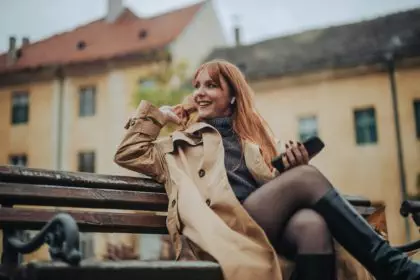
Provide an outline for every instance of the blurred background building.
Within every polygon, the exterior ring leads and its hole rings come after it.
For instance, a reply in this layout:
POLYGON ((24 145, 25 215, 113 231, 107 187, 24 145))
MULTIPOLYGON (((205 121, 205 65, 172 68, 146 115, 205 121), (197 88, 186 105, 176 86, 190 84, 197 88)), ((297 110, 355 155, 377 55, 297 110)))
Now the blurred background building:
MULTIPOLYGON (((419 197, 420 189, 420 57, 420 8, 409 10, 355 23, 315 29, 256 42, 250 44, 243 41, 243 27, 239 22, 233 27, 234 45, 229 45, 212 1, 205 1, 151 17, 139 17, 120 0, 107 0, 107 13, 101 18, 72 30, 35 42, 26 38, 9 37, 8 51, 0 56, 0 165, 11 164, 39 168, 112 174, 137 175, 117 167, 113 162, 114 152, 124 132, 124 124, 137 105, 139 92, 156 87, 164 73, 170 73, 169 86, 178 87, 184 82, 172 69, 182 64, 186 81, 201 62, 214 58, 223 58, 236 64, 245 74, 256 94, 257 106, 281 140, 297 139, 302 140, 317 134, 326 144, 326 149, 312 161, 344 194, 364 196, 385 203, 389 236, 392 244, 400 244, 420 237, 413 224, 405 224, 398 211, 401 200, 405 197, 419 197)), ((132 253, 143 259, 171 258, 169 239, 148 235, 98 234, 83 234, 80 246, 86 258, 107 258, 107 252, 124 244, 133 249, 132 253)), ((45 248, 26 259, 43 259, 48 257, 45 248)))

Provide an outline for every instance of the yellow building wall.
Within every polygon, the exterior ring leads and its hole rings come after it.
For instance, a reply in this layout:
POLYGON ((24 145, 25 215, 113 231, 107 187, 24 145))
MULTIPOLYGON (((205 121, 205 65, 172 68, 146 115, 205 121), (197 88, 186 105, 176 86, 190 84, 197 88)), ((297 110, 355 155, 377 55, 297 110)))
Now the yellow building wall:
MULTIPOLYGON (((398 173, 395 130, 392 109, 391 96, 388 77, 386 73, 378 73, 335 79, 324 79, 303 84, 304 78, 300 77, 263 81, 253 84, 256 94, 257 106, 262 114, 267 120, 277 136, 283 140, 298 140, 298 118, 306 116, 316 116, 318 120, 318 134, 327 146, 311 163, 318 167, 329 179, 333 185, 346 194, 353 195, 363 195, 372 200, 379 200, 386 203, 386 212, 390 239, 393 244, 405 243, 404 223, 399 214, 401 195, 398 173), (353 109, 375 107, 377 125, 378 143, 360 146, 356 145, 353 109)), ((407 181, 410 193, 415 193, 415 180, 419 167, 419 143, 415 136, 414 115, 412 102, 414 98, 420 98, 420 91, 417 83, 420 78, 420 69, 400 71, 397 75, 400 113, 403 139, 407 181)), ((412 225, 412 237, 419 238, 418 230, 412 225)))
MULTIPOLYGON (((159 64, 149 64, 149 65, 129 67, 121 69, 115 69, 101 74, 79 77, 67 77, 64 82, 63 91, 64 104, 63 113, 63 143, 62 170, 71 171, 77 171, 78 165, 78 153, 82 151, 95 151, 96 157, 95 167, 97 173, 106 174, 134 174, 115 165, 113 159, 116 148, 123 136, 125 122, 135 110, 137 105, 133 103, 133 95, 137 88, 139 79, 148 77, 158 70, 159 64), (84 117, 79 117, 79 88, 85 86, 96 86, 96 107, 94 116, 84 117)), ((0 138, 0 164, 7 164, 9 154, 16 153, 27 153, 28 159, 28 167, 35 168, 56 169, 55 161, 57 142, 57 118, 58 92, 57 80, 52 82, 30 84, 5 88, 0 88, 0 138), (10 126, 11 104, 11 93, 15 90, 29 90, 29 124, 10 126)), ((114 244, 123 244, 135 246, 135 252, 138 252, 138 245, 137 235, 127 234, 98 234, 93 238, 95 259, 102 259, 106 252, 107 242, 114 244)), ((40 250, 24 256, 24 261, 39 260, 49 260, 48 247, 44 245, 40 250)))
POLYGON ((12 154, 17 154, 26 153, 28 158, 28 166, 40 168, 51 168, 53 163, 53 155, 50 150, 53 142, 53 136, 51 128, 53 125, 52 115, 53 107, 53 82, 45 82, 43 83, 34 83, 21 86, 7 87, 0 88, 0 164, 8 164, 8 157, 12 154), (29 114, 28 123, 13 125, 11 124, 12 92, 21 90, 28 91, 29 95, 29 114))

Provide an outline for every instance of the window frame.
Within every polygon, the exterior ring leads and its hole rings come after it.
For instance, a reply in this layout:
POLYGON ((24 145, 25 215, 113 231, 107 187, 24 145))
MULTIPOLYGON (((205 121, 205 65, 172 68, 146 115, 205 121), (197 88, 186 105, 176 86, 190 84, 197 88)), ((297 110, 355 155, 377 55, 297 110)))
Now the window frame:
POLYGON ((12 92, 11 101, 11 117, 10 115, 11 120, 10 121, 12 125, 28 124, 29 120, 30 103, 29 92, 26 90, 18 90, 12 92), (18 118, 19 114, 18 110, 24 110, 24 117, 21 119, 18 118), (17 104, 23 101, 16 99, 21 98, 22 98, 24 95, 26 104, 17 104))
POLYGON ((88 151, 81 151, 78 153, 77 160, 77 168, 78 172, 96 173, 96 155, 95 151, 91 150, 88 151), (83 161, 87 159, 82 158, 85 156, 92 156, 92 159, 91 166, 88 168, 89 163, 87 164, 83 161))
POLYGON ((376 110, 374 106, 367 106, 353 109, 353 117, 354 127, 355 139, 356 145, 360 146, 367 145, 373 145, 379 143, 378 126, 377 115, 376 110), (360 131, 360 129, 371 130, 368 123, 365 127, 361 127, 360 122, 360 117, 362 113, 372 113, 373 121, 373 131, 360 131), (365 136, 368 134, 373 134, 368 137, 365 136))
MULTIPOLYGON (((318 116, 314 114, 313 115, 309 115, 301 116, 298 117, 298 137, 299 141, 303 142, 310 138, 310 137, 319 136, 319 127, 318 116), (303 120, 315 120, 316 127, 315 128, 315 133, 314 135, 312 134, 309 136, 305 138, 301 137, 303 136, 303 131, 301 130, 302 126, 301 125, 303 120)), ((308 131, 304 132, 308 135, 310 134, 306 133, 308 131)))
POLYGON ((88 86, 83 86, 79 87, 79 113, 78 111, 79 117, 91 117, 96 115, 96 109, 97 91, 96 86, 92 85, 86 85, 88 86), (86 104, 89 100, 87 96, 88 93, 91 93, 92 97, 91 98, 91 102, 90 106, 86 104))
POLYGON ((413 106, 414 122, 415 128, 416 138, 420 140, 420 99, 414 99, 413 102, 413 106), (416 110, 417 109, 419 110, 416 110))

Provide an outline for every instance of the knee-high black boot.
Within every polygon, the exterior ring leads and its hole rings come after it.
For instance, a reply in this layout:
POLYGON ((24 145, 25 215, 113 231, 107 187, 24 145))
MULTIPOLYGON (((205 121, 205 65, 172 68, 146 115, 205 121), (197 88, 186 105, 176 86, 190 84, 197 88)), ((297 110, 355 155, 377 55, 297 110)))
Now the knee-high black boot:
POLYGON ((291 277, 291 280, 336 280, 336 267, 335 269, 336 262, 334 254, 306 254, 304 255, 297 255, 295 262, 296 262, 296 266, 294 271, 291 277))
POLYGON ((391 247, 381 236, 377 234, 362 216, 354 209, 352 205, 339 194, 336 190, 332 188, 312 208, 323 216, 328 226, 333 237, 351 254, 378 280, 386 279, 393 280, 420 280, 420 264, 412 261, 403 253, 391 247))

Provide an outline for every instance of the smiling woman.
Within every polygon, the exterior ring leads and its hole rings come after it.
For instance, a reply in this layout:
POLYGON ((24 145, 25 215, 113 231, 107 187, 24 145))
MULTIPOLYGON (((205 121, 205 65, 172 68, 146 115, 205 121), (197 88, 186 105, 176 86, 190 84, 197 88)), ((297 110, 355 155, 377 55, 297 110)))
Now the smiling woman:
POLYGON ((135 116, 128 122, 127 131, 115 155, 115 162, 125 168, 146 174, 165 185, 169 200, 167 226, 176 250, 176 258, 181 260, 184 247, 190 249, 197 259, 217 261, 221 266, 226 280, 283 279, 317 280, 352 279, 420 279, 420 266, 392 247, 348 204, 326 178, 315 167, 308 165, 308 152, 299 142, 290 141, 285 144, 283 161, 288 168, 280 174, 271 164, 271 160, 282 151, 276 149, 275 138, 268 125, 255 108, 254 95, 240 70, 227 61, 215 60, 204 64, 197 70, 193 80, 195 91, 182 104, 158 108, 144 100, 140 103, 135 116), (157 138, 162 128, 170 122, 181 126, 168 137, 157 138), (295 268, 291 277, 285 268, 290 262, 295 268), (181 234, 186 238, 186 245, 181 240, 181 234))
POLYGON ((216 71, 212 71, 213 78, 210 76, 209 69, 203 69, 196 77, 194 83, 195 91, 193 95, 194 101, 197 105, 197 109, 200 119, 211 119, 217 117, 226 117, 232 115, 232 107, 229 105, 235 103, 235 97, 233 96, 225 79, 217 77, 213 77, 217 75, 216 71))

